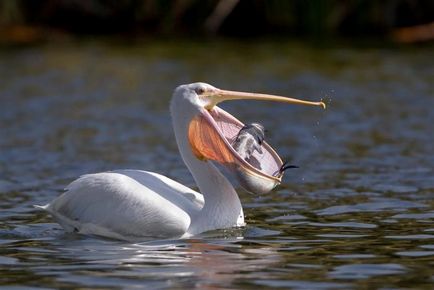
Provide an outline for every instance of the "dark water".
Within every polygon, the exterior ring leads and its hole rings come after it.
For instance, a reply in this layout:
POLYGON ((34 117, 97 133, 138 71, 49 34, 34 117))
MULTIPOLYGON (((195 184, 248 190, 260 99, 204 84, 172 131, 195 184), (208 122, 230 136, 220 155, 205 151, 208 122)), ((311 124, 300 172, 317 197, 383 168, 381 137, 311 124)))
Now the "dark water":
POLYGON ((0 51, 0 285, 7 289, 56 288, 228 288, 367 289, 433 288, 434 282, 434 55, 432 47, 365 49, 339 47, 320 50, 294 43, 147 43, 131 45, 92 43, 87 42, 0 51), (151 241, 138 244, 67 234, 45 214, 33 209, 32 204, 45 204, 60 194, 63 187, 81 174, 114 169, 133 168, 157 171, 193 187, 194 183, 178 154, 169 119, 168 104, 173 88, 179 84, 203 80, 221 88, 272 93, 328 102, 328 109, 250 102, 229 102, 222 106, 245 122, 260 121, 268 128, 267 138, 282 156, 301 167, 286 174, 284 184, 272 193, 261 196, 252 196, 240 190, 248 225, 243 229, 217 231, 186 240, 151 241))

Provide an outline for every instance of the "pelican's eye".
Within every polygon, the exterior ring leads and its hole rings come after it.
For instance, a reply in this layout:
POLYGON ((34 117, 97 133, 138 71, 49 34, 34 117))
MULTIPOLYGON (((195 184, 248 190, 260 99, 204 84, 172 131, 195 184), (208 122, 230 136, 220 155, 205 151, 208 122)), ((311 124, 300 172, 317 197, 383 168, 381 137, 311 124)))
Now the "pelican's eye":
POLYGON ((195 91, 197 95, 202 95, 205 91, 205 89, 201 87, 197 87, 199 88, 195 88, 195 91))

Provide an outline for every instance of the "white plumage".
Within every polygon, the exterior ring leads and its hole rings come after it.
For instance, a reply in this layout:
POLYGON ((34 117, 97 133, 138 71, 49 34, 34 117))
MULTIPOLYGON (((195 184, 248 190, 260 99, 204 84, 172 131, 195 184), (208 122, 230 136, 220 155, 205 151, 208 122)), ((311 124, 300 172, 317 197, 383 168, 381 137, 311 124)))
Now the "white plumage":
POLYGON ((93 234, 115 238, 133 240, 145 237, 159 237, 182 236, 187 232, 191 221, 190 216, 197 214, 204 205, 203 196, 185 186, 157 173, 135 170, 120 170, 116 171, 84 175, 70 184, 63 195, 55 200, 45 208, 67 231, 73 231, 85 234, 93 234))
MULTIPOLYGON (((188 237, 205 231, 223 228, 244 226, 244 213, 238 196, 232 185, 206 157, 219 161, 221 155, 233 163, 224 165, 235 168, 254 184, 262 188, 264 182, 271 182, 270 189, 280 182, 280 177, 273 177, 269 172, 262 172, 241 161, 234 150, 224 146, 231 146, 221 132, 210 113, 218 102, 228 99, 262 99, 307 104, 319 104, 275 96, 224 91, 202 82, 179 86, 174 92, 170 106, 176 141, 181 155, 201 192, 201 194, 177 182, 157 173, 138 170, 123 170, 85 175, 72 182, 63 194, 45 206, 35 206, 46 211, 67 231, 133 241, 149 238, 188 237), (204 143, 211 144, 211 149, 206 146, 199 146, 204 143), (196 126, 190 129, 193 122, 196 126)), ((267 154, 263 159, 270 171, 281 166, 281 160, 268 144, 267 154)), ((230 128, 227 122, 235 122, 238 127, 240 122, 224 111, 220 109, 212 114, 224 114, 226 118, 219 121, 226 124, 221 128, 230 128)))

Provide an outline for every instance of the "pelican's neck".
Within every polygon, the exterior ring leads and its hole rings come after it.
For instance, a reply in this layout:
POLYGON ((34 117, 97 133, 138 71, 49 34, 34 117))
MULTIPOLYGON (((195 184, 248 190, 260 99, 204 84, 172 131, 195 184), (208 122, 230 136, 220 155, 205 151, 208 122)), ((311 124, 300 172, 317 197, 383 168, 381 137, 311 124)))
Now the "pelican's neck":
POLYGON ((188 127, 191 120, 198 112, 196 108, 192 108, 190 104, 187 107, 182 104, 176 104, 172 99, 171 108, 173 126, 178 147, 183 160, 190 171, 201 193, 203 194, 205 203, 203 208, 197 215, 192 217, 191 224, 187 233, 193 235, 205 231, 244 225, 244 216, 240 200, 233 186, 213 164, 207 161, 202 161, 196 158, 191 149, 188 138, 188 127))

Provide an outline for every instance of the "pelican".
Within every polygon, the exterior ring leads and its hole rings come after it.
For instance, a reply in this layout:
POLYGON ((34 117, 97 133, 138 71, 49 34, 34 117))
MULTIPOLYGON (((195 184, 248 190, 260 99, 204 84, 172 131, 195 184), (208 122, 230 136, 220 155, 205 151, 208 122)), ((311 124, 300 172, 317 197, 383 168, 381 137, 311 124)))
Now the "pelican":
POLYGON ((119 170, 85 175, 78 178, 67 186, 64 193, 46 205, 37 207, 49 213, 66 231, 130 241, 143 240, 149 238, 181 238, 190 237, 206 231, 245 226, 243 209, 239 198, 233 186, 214 163, 220 164, 222 169, 234 175, 241 185, 251 192, 260 193, 268 192, 281 182, 283 172, 278 172, 283 164, 279 156, 266 142, 262 143, 262 152, 255 151, 250 159, 255 159, 255 163, 247 163, 233 148, 231 144, 244 124, 216 105, 222 101, 247 99, 319 106, 325 107, 324 102, 313 102, 271 95, 222 90, 205 83, 198 82, 179 86, 175 89, 170 105, 170 109, 176 141, 183 160, 190 171, 200 191, 195 191, 175 181, 157 173, 139 170, 119 170))

